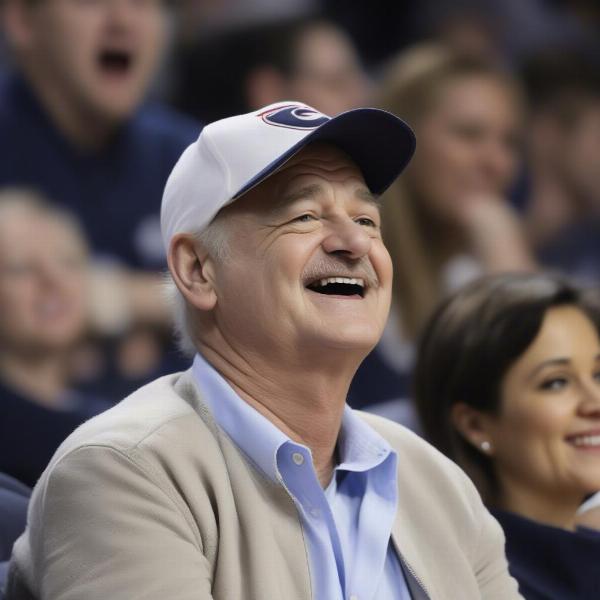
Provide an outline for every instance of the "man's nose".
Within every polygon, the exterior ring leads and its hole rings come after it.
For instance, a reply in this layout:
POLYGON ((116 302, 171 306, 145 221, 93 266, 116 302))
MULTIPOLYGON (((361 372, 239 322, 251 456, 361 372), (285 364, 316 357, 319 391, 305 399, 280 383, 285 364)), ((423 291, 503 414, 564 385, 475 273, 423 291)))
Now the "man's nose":
POLYGON ((343 255, 349 258, 359 259, 368 254, 371 248, 372 240, 364 226, 357 223, 349 217, 343 217, 328 225, 329 231, 322 243, 323 248, 326 253, 343 255))

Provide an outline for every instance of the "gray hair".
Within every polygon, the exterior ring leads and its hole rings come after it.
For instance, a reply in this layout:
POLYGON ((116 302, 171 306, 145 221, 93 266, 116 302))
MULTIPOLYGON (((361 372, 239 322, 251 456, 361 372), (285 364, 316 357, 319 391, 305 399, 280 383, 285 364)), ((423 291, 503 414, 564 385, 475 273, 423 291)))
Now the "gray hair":
MULTIPOLYGON (((172 310, 174 333, 178 349, 184 356, 193 357, 197 350, 192 329, 189 308, 184 297, 174 282, 171 274, 166 271, 164 289, 166 298, 172 310)), ((222 262, 227 259, 230 251, 227 227, 224 220, 218 216, 205 228, 198 232, 191 232, 192 236, 204 247, 215 261, 222 262)))

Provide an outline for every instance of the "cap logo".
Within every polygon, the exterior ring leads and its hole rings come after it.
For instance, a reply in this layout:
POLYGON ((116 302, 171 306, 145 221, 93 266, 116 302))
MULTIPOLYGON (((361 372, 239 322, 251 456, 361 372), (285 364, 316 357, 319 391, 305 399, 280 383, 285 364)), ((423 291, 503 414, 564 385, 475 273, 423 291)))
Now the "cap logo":
POLYGON ((305 130, 309 130, 316 129, 331 119, 316 110, 309 107, 300 105, 285 105, 263 112, 258 115, 264 122, 270 125, 287 128, 305 130))

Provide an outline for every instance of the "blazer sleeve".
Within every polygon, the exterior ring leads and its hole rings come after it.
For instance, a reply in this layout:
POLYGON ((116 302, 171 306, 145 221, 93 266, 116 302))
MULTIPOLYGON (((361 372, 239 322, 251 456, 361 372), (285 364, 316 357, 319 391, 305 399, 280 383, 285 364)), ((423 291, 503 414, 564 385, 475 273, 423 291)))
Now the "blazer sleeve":
POLYGON ((46 600, 133 600, 211 600, 211 568, 203 553, 198 533, 171 497, 154 482, 150 471, 123 452, 104 446, 85 446, 74 451, 60 460, 47 475, 46 485, 33 508, 38 525, 38 540, 31 540, 39 598, 46 600))

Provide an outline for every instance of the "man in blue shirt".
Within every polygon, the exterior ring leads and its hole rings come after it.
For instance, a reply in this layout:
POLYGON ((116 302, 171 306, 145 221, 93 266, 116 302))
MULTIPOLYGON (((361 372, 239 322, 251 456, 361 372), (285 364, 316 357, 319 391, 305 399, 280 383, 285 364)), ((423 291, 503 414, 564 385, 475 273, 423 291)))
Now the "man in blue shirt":
POLYGON ((97 0, 93 2, 79 2, 75 0, 7 0, 4 4, 5 31, 16 65, 15 71, 0 78, 0 184, 34 187, 78 216, 84 227, 96 255, 134 268, 151 269, 164 266, 164 253, 161 242, 158 217, 161 191, 170 171, 184 148, 197 138, 200 128, 197 123, 164 107, 143 102, 163 52, 166 38, 167 16, 163 0, 97 0))
POLYGON ((400 426, 346 407, 347 390, 357 367, 381 337, 391 302, 392 265, 381 237, 378 198, 406 165, 414 150, 414 134, 398 117, 376 109, 358 109, 330 118, 301 103, 285 102, 210 124, 180 158, 167 183, 161 209, 162 234, 174 283, 180 341, 195 357, 191 370, 156 380, 76 431, 61 447, 33 492, 30 527, 15 545, 9 578, 9 600, 49 597, 94 599, 135 597, 192 600, 482 600, 513 600, 520 598, 504 558, 502 533, 465 475, 422 440, 400 426))

